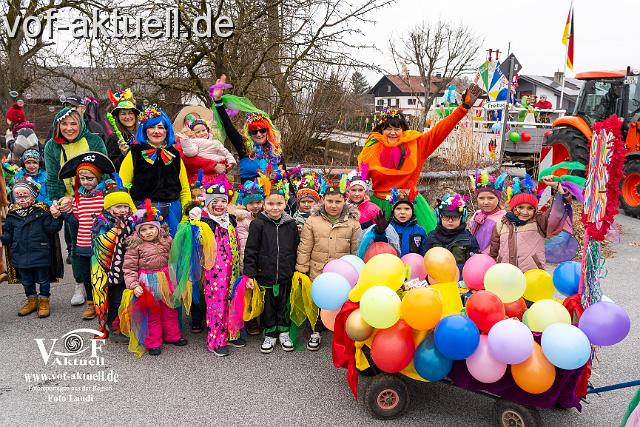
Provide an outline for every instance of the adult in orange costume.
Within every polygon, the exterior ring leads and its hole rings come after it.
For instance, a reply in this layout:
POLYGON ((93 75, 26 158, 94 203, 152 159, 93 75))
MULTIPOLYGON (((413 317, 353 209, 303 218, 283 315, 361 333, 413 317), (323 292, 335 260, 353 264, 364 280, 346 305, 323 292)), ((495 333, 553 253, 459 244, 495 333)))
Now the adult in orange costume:
MULTIPOLYGON (((372 183, 373 195, 370 200, 380 207, 388 217, 392 214, 392 205, 386 199, 393 188, 407 192, 415 188, 425 161, 446 138, 456 125, 463 118, 482 92, 481 88, 472 83, 463 96, 463 103, 448 116, 436 124, 434 128, 424 134, 414 130, 408 130, 408 126, 404 117, 398 110, 386 110, 381 114, 374 130, 369 135, 363 149, 358 157, 359 164, 368 163, 372 183)), ((415 201, 415 213, 418 222, 428 232, 432 231, 436 225, 435 214, 422 195, 418 195, 415 201)))

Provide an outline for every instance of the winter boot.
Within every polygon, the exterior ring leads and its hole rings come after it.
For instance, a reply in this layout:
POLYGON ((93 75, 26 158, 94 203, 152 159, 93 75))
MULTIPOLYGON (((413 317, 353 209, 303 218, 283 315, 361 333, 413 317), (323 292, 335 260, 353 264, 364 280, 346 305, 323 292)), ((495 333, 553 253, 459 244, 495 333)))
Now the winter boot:
POLYGON ((82 314, 82 319, 85 320, 90 320, 94 319, 97 315, 94 303, 93 301, 88 301, 87 300, 85 309, 82 314))
POLYGON ((50 313, 50 302, 48 297, 42 297, 38 298, 38 308, 37 313, 39 318, 44 318, 49 317, 50 313))
POLYGON ((38 310, 38 300, 37 296, 33 296, 35 297, 28 297, 25 301, 23 305, 20 309, 18 315, 21 316, 25 316, 30 314, 38 310))

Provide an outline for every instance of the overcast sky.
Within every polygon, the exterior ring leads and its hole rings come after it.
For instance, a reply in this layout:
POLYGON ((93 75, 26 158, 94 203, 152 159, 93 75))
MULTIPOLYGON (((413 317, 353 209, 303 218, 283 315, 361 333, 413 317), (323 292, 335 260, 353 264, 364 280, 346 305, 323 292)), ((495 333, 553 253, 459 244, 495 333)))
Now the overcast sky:
MULTIPOLYGON (((379 11, 373 16, 378 22, 375 28, 363 28, 367 41, 376 45, 384 54, 375 55, 370 52, 363 54, 362 59, 376 63, 396 72, 388 52, 389 38, 396 38, 421 21, 435 21, 440 17, 453 20, 462 20, 485 38, 485 49, 499 49, 506 52, 510 41, 511 49, 523 66, 522 74, 552 75, 555 70, 562 70, 566 47, 561 42, 563 31, 570 5, 570 0, 400 0, 396 0, 391 6, 379 11)), ((640 69, 640 0, 574 0, 575 47, 574 62, 574 72, 606 69, 625 69, 627 65, 640 69)), ((366 72, 370 85, 376 84, 380 75, 374 72, 366 72)), ((567 76, 574 76, 568 69, 567 76)), ((506 57, 501 54, 501 60, 506 57)))

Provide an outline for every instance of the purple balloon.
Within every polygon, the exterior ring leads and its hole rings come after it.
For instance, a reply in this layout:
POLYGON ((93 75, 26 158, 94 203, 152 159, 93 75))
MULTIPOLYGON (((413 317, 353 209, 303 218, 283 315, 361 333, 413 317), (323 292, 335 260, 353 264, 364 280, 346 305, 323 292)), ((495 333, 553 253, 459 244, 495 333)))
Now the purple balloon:
POLYGON ((359 274, 357 270, 352 264, 347 261, 341 259, 337 259, 331 261, 324 266, 323 273, 333 272, 338 274, 345 278, 349 283, 349 285, 353 288, 357 282, 359 277, 359 274))
POLYGON ((524 362, 533 353, 534 343, 533 336, 528 327, 518 320, 512 319, 505 319, 495 324, 488 333, 488 343, 491 353, 496 360, 506 364, 516 364, 524 362))
POLYGON ((610 346, 616 344, 624 339, 628 334, 630 330, 630 318, 624 309, 614 303, 601 301, 588 307, 581 316, 579 323, 579 327, 587 336, 591 344, 599 346, 610 346))

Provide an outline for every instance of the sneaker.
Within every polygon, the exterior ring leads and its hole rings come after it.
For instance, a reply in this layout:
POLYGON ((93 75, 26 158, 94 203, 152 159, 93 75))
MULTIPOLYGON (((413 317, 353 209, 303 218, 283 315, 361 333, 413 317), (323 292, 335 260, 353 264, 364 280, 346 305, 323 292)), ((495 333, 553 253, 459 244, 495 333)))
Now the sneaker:
POLYGON ((261 346, 260 351, 265 354, 271 353, 272 352, 277 341, 277 338, 271 337, 266 336, 262 345, 261 346))
POLYGON ((209 351, 213 353, 217 356, 221 357, 228 356, 229 354, 229 350, 228 346, 224 346, 216 349, 210 349, 209 351))
POLYGON ((168 344, 178 346, 183 346, 187 345, 187 340, 183 338, 180 338, 179 340, 172 342, 165 342, 165 344, 168 344))
POLYGON ((292 351, 294 350, 294 346, 289 336, 288 332, 284 332, 279 334, 279 341, 283 350, 286 352, 292 351))
POLYGON ((198 334, 202 332, 203 330, 202 326, 194 325, 192 325, 191 328, 191 332, 194 334, 198 334))
POLYGON ((237 338, 239 339, 229 341, 229 345, 230 345, 237 348, 241 348, 246 346, 246 341, 242 338, 237 338))
POLYGON ((312 351, 317 351, 320 347, 321 341, 321 337, 320 333, 316 332, 312 333, 309 339, 307 346, 307 350, 312 351))
POLYGON ((156 348, 152 348, 148 349, 148 353, 151 355, 155 356, 160 355, 162 350, 161 349, 160 347, 156 348))
POLYGON ((85 292, 84 285, 81 283, 76 283, 74 293, 71 299, 71 305, 74 306, 78 306, 84 304, 85 300, 85 292))

